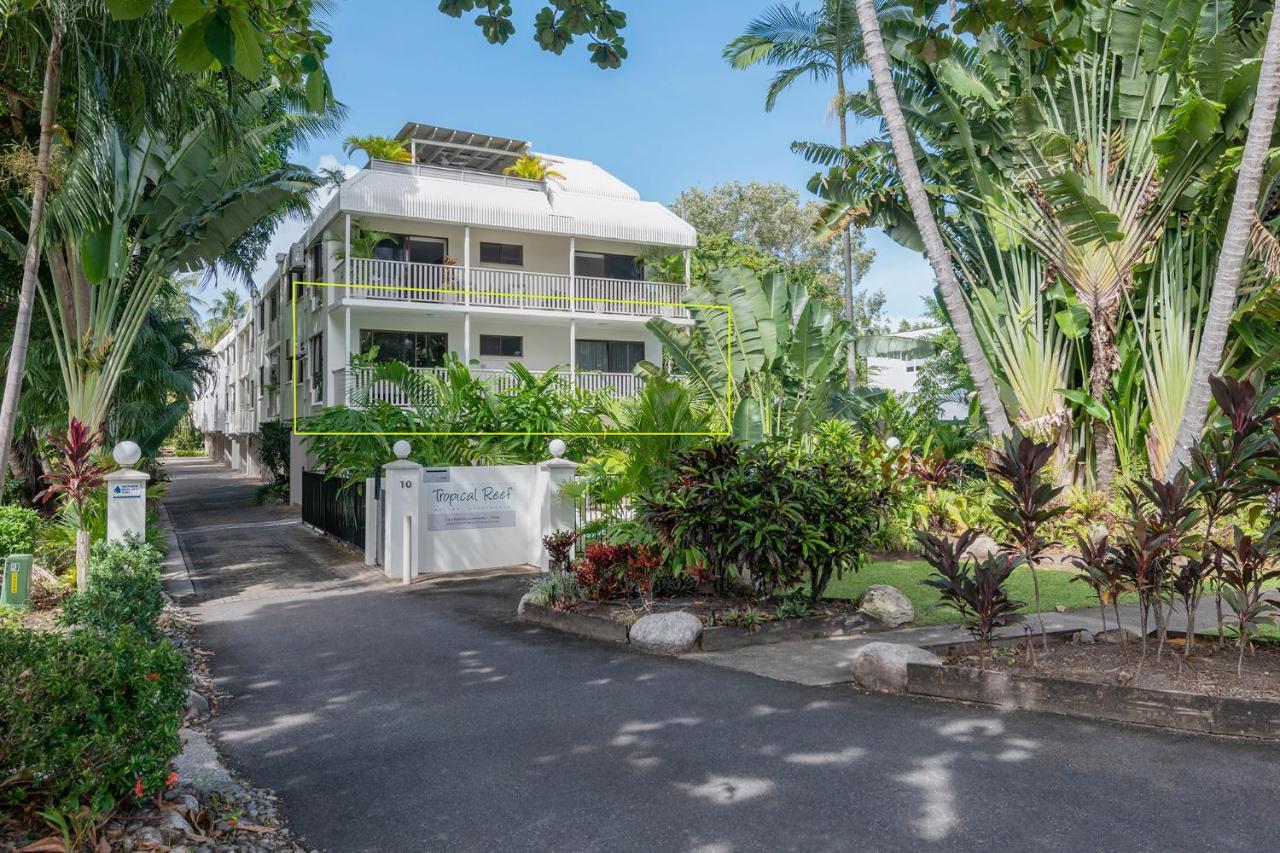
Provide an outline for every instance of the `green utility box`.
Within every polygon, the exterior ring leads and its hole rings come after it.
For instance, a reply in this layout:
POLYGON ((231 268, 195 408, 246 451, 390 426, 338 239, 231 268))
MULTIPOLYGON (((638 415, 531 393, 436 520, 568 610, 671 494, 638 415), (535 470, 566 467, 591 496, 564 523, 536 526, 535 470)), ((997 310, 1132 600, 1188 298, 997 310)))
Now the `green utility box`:
POLYGON ((24 608, 28 607, 30 602, 30 587, 33 559, 31 554, 12 554, 4 560, 3 588, 0 592, 0 605, 24 608))

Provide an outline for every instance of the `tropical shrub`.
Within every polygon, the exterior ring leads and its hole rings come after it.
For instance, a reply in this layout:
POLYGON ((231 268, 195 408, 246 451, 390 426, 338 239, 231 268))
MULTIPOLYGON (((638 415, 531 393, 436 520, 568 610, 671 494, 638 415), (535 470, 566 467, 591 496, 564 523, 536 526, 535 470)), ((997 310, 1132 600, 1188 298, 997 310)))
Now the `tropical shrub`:
POLYGON ((0 789, 0 804, 17 805, 35 799, 68 814, 86 805, 96 814, 108 812, 123 797, 163 791, 169 771, 169 761, 180 749, 178 734, 186 692, 186 661, 169 641, 153 642, 127 626, 110 633, 96 631, 38 632, 0 619, 0 720, 0 773, 7 781, 0 789))
POLYGON ((577 531, 561 530, 547 535, 542 538, 542 542, 548 553, 551 572, 566 572, 571 566, 573 549, 578 539, 577 531))
POLYGON ((575 603, 582 600, 586 597, 583 590, 574 575, 567 572, 552 572, 538 577, 531 583, 528 592, 532 603, 561 610, 568 609, 575 603))
POLYGON ((731 576, 739 576, 763 596, 807 582, 812 600, 820 598, 831 578, 861 565, 877 531, 897 501, 907 465, 906 452, 891 450, 870 436, 851 441, 844 430, 820 432, 807 442, 792 444, 772 443, 745 447, 723 440, 676 457, 670 475, 636 502, 638 517, 656 531, 669 550, 697 552, 715 581, 717 593, 726 594, 731 576))
POLYGON ((9 505, 0 505, 0 560, 9 554, 22 553, 33 554, 39 516, 33 509, 9 505))
POLYGON ((974 637, 989 645, 997 627, 1007 623, 1022 603, 1009 599, 1003 584, 1022 561, 1021 557, 1005 552, 989 554, 981 560, 964 556, 979 535, 977 530, 969 530, 952 542, 921 531, 919 538, 925 559, 934 569, 937 575, 920 581, 939 590, 943 602, 960 614, 964 625, 974 637))
POLYGON ((99 541, 91 550, 89 582, 86 588, 71 595, 64 604, 60 620, 63 624, 91 627, 110 633, 126 626, 141 636, 152 636, 156 634, 155 620, 163 608, 163 599, 160 588, 161 570, 161 553, 130 534, 125 541, 99 541))

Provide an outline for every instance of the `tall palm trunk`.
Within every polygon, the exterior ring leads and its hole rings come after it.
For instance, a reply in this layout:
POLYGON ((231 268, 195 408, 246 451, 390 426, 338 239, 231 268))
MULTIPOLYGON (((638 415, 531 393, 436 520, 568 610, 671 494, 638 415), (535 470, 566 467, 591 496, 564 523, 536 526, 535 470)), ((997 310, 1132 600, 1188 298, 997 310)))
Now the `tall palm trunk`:
MULTIPOLYGON (((1115 341, 1118 322, 1119 298, 1112 304, 1099 306, 1090 314, 1090 331, 1092 362, 1090 370, 1090 394, 1095 400, 1102 401, 1108 399, 1111 393, 1113 376, 1119 368, 1119 358, 1115 341)), ((1102 491, 1109 491, 1114 477, 1117 465, 1117 453, 1111 422, 1095 419, 1092 426, 1094 455, 1095 487, 1102 491)))
MULTIPOLYGON (((852 329, 854 319, 852 237, 847 223, 842 233, 844 277, 844 295, 846 318, 852 329)), ((842 151, 847 148, 847 126, 846 91, 844 77, 843 53, 837 48, 835 59, 836 68, 837 98, 836 106, 839 130, 839 140, 842 151)), ((842 15, 836 15, 837 24, 844 19, 842 15)), ((843 42, 837 37, 837 45, 843 42)))
POLYGON ((931 266, 939 284, 947 311, 957 335, 965 362, 971 374, 989 430, 997 436, 1011 432, 1007 415, 1000 400, 994 378, 981 347, 949 255, 931 211, 908 131, 893 84, 875 9, 875 0, 856 0, 864 44, 865 56, 871 71, 875 89, 891 139, 896 159, 915 221, 922 237, 931 266))
POLYGON ((1201 435, 1211 395, 1209 379, 1219 371, 1255 216, 1264 164, 1275 127, 1277 106, 1280 101, 1280 15, 1273 11, 1268 35, 1264 48, 1257 90, 1231 208, 1212 288, 1209 307, 1193 372, 1187 406, 1180 428, 1167 475, 1172 478, 1189 462, 1191 451, 1201 435))
POLYGON ((50 156, 62 61, 64 24, 55 13, 52 22, 43 85, 40 119, 40 134, 21 287, 13 340, 8 360, 3 401, 0 405, 0 493, 3 493, 9 467, 9 457, 25 366, 25 361, 36 295, 40 253, 40 227, 48 194, 50 156))

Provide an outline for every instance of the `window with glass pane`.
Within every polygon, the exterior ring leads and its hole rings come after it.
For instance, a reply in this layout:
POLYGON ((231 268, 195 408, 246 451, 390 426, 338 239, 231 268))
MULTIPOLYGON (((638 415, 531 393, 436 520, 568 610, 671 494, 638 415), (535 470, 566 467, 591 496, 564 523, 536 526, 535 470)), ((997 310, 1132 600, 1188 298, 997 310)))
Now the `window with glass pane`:
POLYGON ((411 237, 407 239, 406 252, 408 261, 417 263, 442 264, 447 253, 447 243, 444 239, 411 237))
POLYGON ((513 265, 523 265, 523 246, 516 244, 504 244, 485 242, 480 242, 480 262, 513 265))
POLYGON ((361 353, 367 353, 377 346, 376 360, 380 362, 399 361, 413 367, 435 367, 442 366, 448 350, 448 337, 447 333, 411 332, 384 330, 361 330, 361 353))
POLYGON ((630 373, 645 356, 643 342, 579 339, 576 343, 577 369, 581 371, 596 371, 612 373, 630 373))
POLYGON ((486 335, 482 334, 479 338, 481 356, 510 357, 523 357, 522 336, 486 335))
POLYGON ((644 276, 643 261, 629 255, 576 252, 574 275, 591 278, 606 278, 626 280, 642 280, 644 276))

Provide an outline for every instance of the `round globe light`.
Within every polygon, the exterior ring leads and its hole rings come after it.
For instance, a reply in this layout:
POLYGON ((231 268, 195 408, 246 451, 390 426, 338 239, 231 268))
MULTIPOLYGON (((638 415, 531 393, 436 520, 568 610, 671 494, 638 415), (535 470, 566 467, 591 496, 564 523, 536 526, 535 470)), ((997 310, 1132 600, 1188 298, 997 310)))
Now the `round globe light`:
POLYGON ((890 436, 886 441, 886 446, 891 450, 897 450, 901 445, 901 441, 895 436, 890 436))
POLYGON ((411 446, 408 441, 401 439, 396 442, 393 446, 393 452, 398 459, 403 459, 408 457, 411 452, 411 446))
POLYGON ((118 443, 113 449, 112 455, 117 464, 125 468, 131 468, 137 464, 141 458, 141 450, 138 444, 132 441, 126 440, 118 443))
POLYGON ((564 441, 558 438, 552 440, 549 444, 549 451, 552 457, 558 459, 562 458, 567 449, 564 441))

